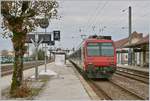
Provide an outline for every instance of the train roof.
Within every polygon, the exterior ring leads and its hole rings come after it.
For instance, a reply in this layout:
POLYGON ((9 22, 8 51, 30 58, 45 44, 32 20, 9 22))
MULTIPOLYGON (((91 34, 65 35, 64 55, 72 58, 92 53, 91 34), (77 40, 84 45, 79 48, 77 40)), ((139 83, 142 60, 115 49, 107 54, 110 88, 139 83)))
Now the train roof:
POLYGON ((96 35, 93 35, 89 36, 86 40, 85 38, 85 42, 112 42, 111 37, 112 36, 103 36, 99 35, 101 36, 96 35))
POLYGON ((88 42, 113 42, 113 40, 111 40, 111 36, 101 36, 93 35, 91 36, 90 36, 86 39, 81 42, 77 48, 77 51, 80 47, 81 49, 81 46, 84 46, 82 45, 88 42))
POLYGON ((94 39, 90 38, 92 39, 85 39, 84 43, 85 42, 113 42, 113 40, 101 39, 94 39))

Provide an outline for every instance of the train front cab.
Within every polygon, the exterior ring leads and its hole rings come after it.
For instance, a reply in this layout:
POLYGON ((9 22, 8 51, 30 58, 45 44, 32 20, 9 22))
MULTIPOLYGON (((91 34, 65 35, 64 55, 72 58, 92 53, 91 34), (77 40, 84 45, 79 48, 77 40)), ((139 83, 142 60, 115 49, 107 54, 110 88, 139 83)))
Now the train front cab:
POLYGON ((96 67, 92 64, 88 64, 87 68, 85 72, 88 78, 108 78, 112 77, 113 73, 116 71, 116 67, 115 66, 101 67, 96 67))
MULTIPOLYGON (((89 78, 110 78, 116 70, 116 54, 114 45, 112 42, 112 50, 110 51, 111 50, 106 50, 107 44, 106 47, 104 46, 105 48, 104 53, 108 54, 106 55, 100 56, 98 55, 98 51, 102 52, 102 50, 91 50, 93 49, 97 49, 94 47, 96 47, 96 45, 94 46, 90 45, 92 46, 88 46, 88 44, 86 44, 85 53, 85 61, 84 59, 85 65, 85 73, 88 77, 89 78), (108 56, 112 53, 114 55, 110 56, 108 56)), ((100 44, 102 45, 101 42, 100 44)), ((100 48, 96 48, 98 49, 100 48)), ((101 47, 100 49, 102 49, 101 47)))

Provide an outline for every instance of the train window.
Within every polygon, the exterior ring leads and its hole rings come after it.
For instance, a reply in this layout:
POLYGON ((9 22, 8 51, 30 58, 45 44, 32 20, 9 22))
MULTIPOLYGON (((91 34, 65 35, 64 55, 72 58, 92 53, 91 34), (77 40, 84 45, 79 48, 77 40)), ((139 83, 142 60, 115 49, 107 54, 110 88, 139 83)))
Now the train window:
POLYGON ((88 56, 99 56, 100 54, 100 48, 98 43, 89 43, 87 48, 88 56))
POLYGON ((101 43, 102 46, 112 46, 112 43, 106 42, 108 43, 101 43))
POLYGON ((88 43, 87 49, 88 55, 89 56, 113 56, 114 54, 114 49, 112 43, 88 43))
POLYGON ((112 43, 101 43, 101 55, 104 56, 113 56, 114 54, 114 49, 112 45, 112 43))

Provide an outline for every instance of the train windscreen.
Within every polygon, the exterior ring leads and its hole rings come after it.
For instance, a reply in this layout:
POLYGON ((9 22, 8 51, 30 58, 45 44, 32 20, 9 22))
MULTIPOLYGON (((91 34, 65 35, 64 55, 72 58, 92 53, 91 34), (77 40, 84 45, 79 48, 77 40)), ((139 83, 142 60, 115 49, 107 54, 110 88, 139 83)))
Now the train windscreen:
POLYGON ((92 42, 94 43, 90 42, 92 43, 88 43, 87 48, 87 52, 88 56, 113 56, 114 54, 114 49, 112 43, 106 42, 108 43, 96 43, 92 42))

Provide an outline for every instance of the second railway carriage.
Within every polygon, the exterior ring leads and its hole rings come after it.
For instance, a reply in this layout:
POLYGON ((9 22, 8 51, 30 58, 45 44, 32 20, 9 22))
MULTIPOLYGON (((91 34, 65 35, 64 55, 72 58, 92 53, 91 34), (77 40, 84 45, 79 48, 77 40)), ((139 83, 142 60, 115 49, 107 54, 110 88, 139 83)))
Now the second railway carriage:
POLYGON ((77 50, 69 56, 69 59, 74 63, 80 67, 80 68, 88 77, 89 78, 107 78, 111 77, 114 72, 115 72, 116 68, 116 51, 115 46, 113 42, 113 41, 110 36, 93 36, 89 38, 84 40, 80 46, 78 50, 77 50))

